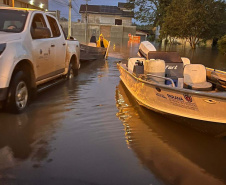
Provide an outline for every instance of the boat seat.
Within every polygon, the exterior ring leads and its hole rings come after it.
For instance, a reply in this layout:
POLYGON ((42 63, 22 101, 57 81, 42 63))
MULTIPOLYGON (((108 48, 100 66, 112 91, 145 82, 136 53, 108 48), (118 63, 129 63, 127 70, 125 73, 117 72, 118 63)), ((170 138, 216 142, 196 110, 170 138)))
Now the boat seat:
POLYGON ((190 64, 190 59, 183 57, 181 57, 181 58, 183 62, 184 67, 185 65, 190 64))
POLYGON ((186 64, 184 68, 184 88, 193 89, 191 90, 206 91, 211 91, 212 89, 212 84, 206 81, 206 69, 204 65, 200 64, 186 64))

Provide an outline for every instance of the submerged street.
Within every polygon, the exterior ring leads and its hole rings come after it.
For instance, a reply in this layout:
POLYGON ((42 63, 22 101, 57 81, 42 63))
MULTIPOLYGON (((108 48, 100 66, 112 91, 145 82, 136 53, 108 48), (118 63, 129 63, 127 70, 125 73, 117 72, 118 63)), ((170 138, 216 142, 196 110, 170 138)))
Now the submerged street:
MULTIPOLYGON (((83 62, 77 76, 70 80, 57 85, 44 91, 38 95, 37 99, 33 101, 25 113, 16 115, 0 112, 0 184, 49 184, 110 185, 153 185, 176 184, 188 185, 195 184, 216 185, 226 184, 226 163, 225 159, 226 153, 226 147, 225 132, 220 135, 209 134, 210 128, 200 125, 194 125, 190 126, 148 110, 140 106, 131 95, 120 80, 116 63, 120 61, 125 62, 129 57, 136 56, 139 44, 123 42, 112 42, 108 60, 83 62)), ((175 48, 161 48, 168 50, 176 50, 190 58, 192 63, 201 63, 209 67, 226 70, 223 55, 218 55, 215 50, 198 48, 195 53, 181 47, 175 48)))

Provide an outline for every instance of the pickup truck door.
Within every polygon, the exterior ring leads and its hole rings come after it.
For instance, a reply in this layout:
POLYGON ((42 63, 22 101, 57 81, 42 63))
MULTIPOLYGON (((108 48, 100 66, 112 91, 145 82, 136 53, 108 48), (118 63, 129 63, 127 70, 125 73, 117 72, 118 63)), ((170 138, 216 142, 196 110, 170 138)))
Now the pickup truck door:
POLYGON ((33 37, 32 34, 32 30, 34 30, 36 28, 47 28, 47 25, 44 17, 42 13, 37 13, 35 14, 34 14, 31 25, 32 46, 32 52, 34 59, 36 67, 37 74, 36 77, 36 81, 44 80, 45 79, 50 77, 54 75, 55 74, 53 74, 55 70, 54 67, 54 58, 53 60, 54 55, 55 54, 51 53, 51 38, 44 38, 38 39, 33 37))
POLYGON ((51 44, 54 48, 54 55, 55 71, 59 73, 63 73, 65 69, 66 55, 66 46, 67 48, 66 42, 64 36, 64 35, 59 27, 59 25, 55 18, 53 16, 47 15, 46 16, 47 18, 52 32, 51 43, 51 44))

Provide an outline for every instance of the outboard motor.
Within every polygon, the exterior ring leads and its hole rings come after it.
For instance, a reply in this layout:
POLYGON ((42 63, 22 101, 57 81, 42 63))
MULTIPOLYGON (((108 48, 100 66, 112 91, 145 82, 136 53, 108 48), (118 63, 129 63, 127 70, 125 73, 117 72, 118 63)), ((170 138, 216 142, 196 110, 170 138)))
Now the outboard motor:
POLYGON ((146 58, 148 57, 148 52, 151 51, 156 51, 156 50, 155 46, 148 41, 145 41, 141 42, 141 43, 139 47, 138 56, 146 58))

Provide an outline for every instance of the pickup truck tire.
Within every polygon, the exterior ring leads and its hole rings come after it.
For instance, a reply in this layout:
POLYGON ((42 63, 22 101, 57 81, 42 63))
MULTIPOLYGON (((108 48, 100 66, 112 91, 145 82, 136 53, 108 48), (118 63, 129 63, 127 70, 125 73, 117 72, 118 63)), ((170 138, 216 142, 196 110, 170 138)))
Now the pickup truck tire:
POLYGON ((13 113, 17 113, 18 114, 23 112, 27 107, 29 102, 30 94, 30 90, 28 81, 23 71, 18 71, 13 75, 12 80, 10 84, 7 101, 6 104, 6 110, 13 113))
POLYGON ((67 75, 66 76, 67 79, 71 79, 75 76, 76 76, 78 72, 77 68, 76 70, 72 62, 70 62, 67 75))

